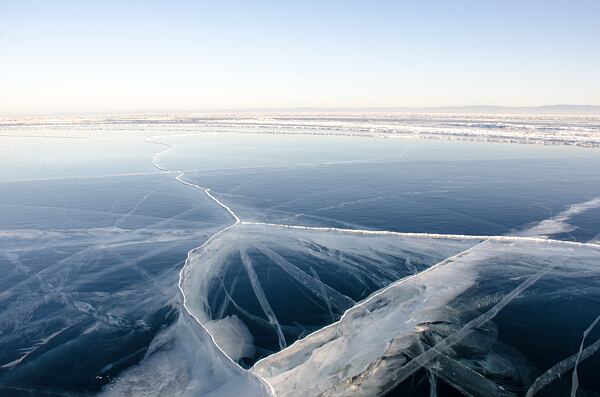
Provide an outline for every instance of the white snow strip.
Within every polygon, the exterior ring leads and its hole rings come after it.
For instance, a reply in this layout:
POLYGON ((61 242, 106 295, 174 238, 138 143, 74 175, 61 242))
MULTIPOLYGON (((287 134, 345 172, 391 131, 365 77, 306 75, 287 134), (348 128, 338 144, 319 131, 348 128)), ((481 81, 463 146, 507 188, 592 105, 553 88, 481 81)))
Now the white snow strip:
POLYGON ((536 225, 523 231, 517 233, 518 236, 531 237, 529 236, 541 237, 553 235, 561 233, 566 233, 575 230, 575 226, 569 224, 568 221, 574 216, 593 209, 600 208, 600 197, 595 198, 581 203, 572 204, 568 208, 549 219, 541 221, 536 225))
POLYGON ((364 235, 379 235, 418 238, 448 239, 453 240, 487 240, 494 241, 517 242, 546 243, 550 242, 563 245, 590 247, 600 247, 600 244, 558 240, 536 237, 515 236, 493 235, 472 235, 450 234, 428 233, 398 232, 390 231, 372 230, 350 229, 330 227, 315 227, 300 225, 279 224, 260 222, 240 221, 244 225, 258 225, 294 229, 319 231, 348 233, 364 235))

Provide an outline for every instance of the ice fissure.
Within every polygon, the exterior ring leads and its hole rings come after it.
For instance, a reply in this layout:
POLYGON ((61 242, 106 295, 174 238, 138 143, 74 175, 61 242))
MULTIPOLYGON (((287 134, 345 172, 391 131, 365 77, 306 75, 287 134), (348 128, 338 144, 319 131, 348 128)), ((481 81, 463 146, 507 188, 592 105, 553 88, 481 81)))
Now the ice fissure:
MULTIPOLYGON (((456 349, 479 335, 480 329, 549 274, 562 270, 563 264, 544 257, 546 250, 565 258, 577 257, 572 248, 584 248, 584 262, 600 250, 599 244, 549 239, 548 235, 567 228, 565 224, 570 217, 599 205, 598 198, 571 207, 549 220, 516 235, 486 236, 432 233, 405 233, 381 230, 366 230, 243 221, 232 208, 223 203, 210 189, 185 180, 185 171, 167 169, 158 163, 159 154, 175 149, 174 145, 151 140, 165 149, 155 154, 152 162, 158 170, 175 173, 178 182, 199 190, 230 215, 234 222, 207 238, 205 243, 189 252, 178 281, 185 317, 191 318, 176 333, 199 333, 189 325, 195 323, 225 360, 217 359, 224 371, 231 371, 240 384, 250 384, 257 395, 350 395, 363 396, 386 393, 423 368, 427 374, 431 396, 438 395, 438 383, 441 379, 466 395, 516 395, 490 379, 478 367, 456 355, 456 349), (306 328, 287 324, 279 316, 273 300, 267 295, 263 277, 269 277, 271 270, 257 269, 255 255, 262 255, 320 309, 327 323, 306 334, 288 346, 286 335, 306 328), (508 257, 522 260, 513 253, 532 248, 535 259, 514 270, 515 275, 498 294, 498 299, 482 304, 484 311, 469 306, 469 314, 460 313, 446 307, 472 291, 477 282, 492 277, 493 273, 485 261, 502 261, 508 257), (229 313, 233 307, 243 318, 274 330, 279 351, 255 363, 249 371, 235 364, 245 353, 232 354, 228 348, 219 344, 223 339, 210 331, 223 326, 245 341, 250 341, 252 332, 236 314, 229 313), (402 269, 383 267, 372 277, 366 276, 384 256, 343 258, 310 248, 310 244, 322 240, 328 242, 331 234, 347 239, 340 251, 345 252, 359 239, 373 239, 384 254, 403 258, 398 264, 402 269), (306 255, 336 264, 335 270, 343 269, 372 291, 367 298, 354 291, 343 293, 325 278, 332 267, 317 267, 284 257, 281 250, 292 250, 299 256, 306 255), (214 310, 210 309, 208 290, 216 287, 206 284, 200 292, 192 292, 195 269, 206 257, 212 261, 202 274, 218 279, 225 300, 214 310), (244 274, 236 273, 225 288, 228 268, 222 265, 221 239, 238 240, 231 235, 241 236, 237 252, 244 274), (262 312, 256 313, 238 304, 234 295, 242 277, 247 279, 262 312), (272 229, 280 229, 291 241, 302 240, 305 248, 298 250, 295 242, 282 244, 278 251, 264 240, 253 237, 252 233, 263 233, 268 236, 272 229), (415 254, 429 244, 439 244, 447 256, 438 258, 429 252, 428 262, 421 264, 415 254), (194 304, 189 303, 189 293, 201 298, 194 304), (427 335, 436 335, 433 339, 423 340, 427 335)), ((584 333, 578 353, 553 367, 530 386, 526 396, 532 396, 567 370, 574 368, 571 395, 575 395, 578 386, 577 365, 599 350, 599 340, 584 348, 585 339, 599 320, 599 316, 584 333)), ((193 394, 190 380, 173 389, 184 395, 193 394)), ((491 366, 502 357, 488 355, 484 357, 491 366)), ((195 341, 204 340, 196 334, 195 341)))

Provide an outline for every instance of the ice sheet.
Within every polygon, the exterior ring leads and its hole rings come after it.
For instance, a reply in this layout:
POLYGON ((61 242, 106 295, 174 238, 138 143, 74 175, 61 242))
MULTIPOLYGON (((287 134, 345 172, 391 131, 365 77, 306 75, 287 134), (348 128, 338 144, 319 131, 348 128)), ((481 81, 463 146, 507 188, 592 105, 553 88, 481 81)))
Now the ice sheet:
MULTIPOLYGON (((80 120, 35 126, 50 139, 79 139, 86 135, 130 133, 134 137, 115 154, 130 153, 132 142, 142 148, 129 165, 122 158, 113 164, 94 163, 93 171, 74 167, 86 159, 82 151, 66 169, 52 170, 37 181, 28 174, 0 176, 2 216, 0 265, 5 274, 0 295, 0 390, 43 394, 64 393, 66 389, 93 391, 108 383, 106 395, 271 395, 271 383, 278 395, 373 395, 405 390, 409 378, 429 383, 431 396, 450 387, 469 395, 507 395, 564 390, 585 393, 599 388, 589 370, 598 367, 598 246, 543 239, 574 227, 573 219, 599 207, 592 182, 597 180, 596 167, 577 168, 597 161, 593 154, 572 148, 545 148, 543 160, 534 149, 498 150, 487 144, 432 144, 419 151, 422 141, 378 140, 355 136, 450 138, 570 144, 596 146, 596 119, 488 119, 481 117, 422 119, 333 117, 308 117, 134 118, 80 120), (487 203, 487 190, 507 192, 507 163, 519 173, 539 177, 539 170, 554 170, 547 178, 521 180, 509 195, 480 211, 474 203, 487 203), (404 233, 391 215, 401 218, 414 211, 429 229, 404 233), (502 236, 518 224, 503 218, 510 215, 532 226, 526 236, 502 236), (423 166, 438 161, 438 169, 448 169, 450 179, 441 187, 437 173, 423 166), (479 182, 456 170, 470 170, 476 164, 485 166, 479 182), (402 175, 414 175, 396 191, 384 190, 402 175), (527 348, 531 343, 533 337, 545 354, 541 358, 527 348), (522 193, 528 185, 543 192, 537 197, 522 193), (427 175, 435 176, 428 186, 416 185, 427 175), (260 135, 221 134, 239 129, 260 135), (320 151, 315 154, 313 134, 319 134, 320 151), (554 336, 561 339, 561 346, 548 346, 554 336), (337 143, 344 142, 353 150, 340 151, 337 143), (497 209, 502 220, 486 217, 497 209), (538 321, 533 320, 546 313, 556 316, 538 321), (522 207, 524 196, 535 202, 522 207), (464 229, 450 232, 446 224, 464 229), (516 214, 507 201, 524 212, 516 214), (572 377, 559 377, 573 368, 572 377), (473 161, 461 169, 461 160, 473 161), (265 356, 249 371, 244 369, 265 356)), ((3 140, 11 141, 32 125, 2 124, 3 140)))
MULTIPOLYGON (((266 379, 280 395, 377 395, 390 391, 423 367, 433 369, 461 389, 476 395, 487 395, 494 388, 509 394, 530 384, 519 375, 530 369, 525 365, 519 366, 521 359, 499 350, 499 345, 487 337, 485 329, 505 307, 526 294, 532 294, 528 299, 543 299, 548 292, 556 293, 554 282, 560 282, 561 288, 567 289, 590 277, 598 277, 597 263, 600 258, 600 248, 591 246, 575 249, 559 243, 529 243, 486 241, 414 276, 404 279, 381 291, 346 312, 341 320, 306 337, 287 348, 256 363, 252 370, 266 379), (455 379, 456 367, 468 366, 467 379, 455 379), (488 379, 479 385, 488 389, 478 389, 475 380, 481 377, 488 379)), ((597 285, 581 292, 583 298, 600 296, 597 285)))
MULTIPOLYGON (((422 236, 414 237, 395 235, 359 234, 348 231, 288 228, 282 228, 269 225, 256 225, 242 224, 228 230, 191 255, 182 275, 182 289, 187 297, 188 309, 211 330, 215 321, 221 324, 232 315, 238 318, 250 328, 256 342, 257 357, 264 356, 260 352, 282 349, 300 337, 330 323, 361 299, 394 281, 413 274, 478 243, 478 239, 466 239, 422 236)), ((239 332, 214 333, 217 343, 236 361, 255 356, 242 356, 231 351, 236 345, 225 336, 239 332)), ((244 328, 232 323, 232 328, 244 328)))
POLYGON ((263 397, 272 395, 269 385, 253 374, 244 370, 230 360, 217 348, 210 336, 197 324, 196 320, 182 312, 178 321, 154 339, 140 364, 129 369, 103 391, 100 396, 204 396, 211 397, 234 396, 263 397))
POLYGON ((0 235, 0 394, 13 390, 23 389, 40 396, 72 390, 87 391, 97 390, 124 369, 139 361, 153 338, 162 328, 176 320, 178 309, 177 273, 187 252, 200 244, 230 221, 211 200, 173 180, 171 175, 137 175, 128 176, 0 183, 1 230, 0 235))

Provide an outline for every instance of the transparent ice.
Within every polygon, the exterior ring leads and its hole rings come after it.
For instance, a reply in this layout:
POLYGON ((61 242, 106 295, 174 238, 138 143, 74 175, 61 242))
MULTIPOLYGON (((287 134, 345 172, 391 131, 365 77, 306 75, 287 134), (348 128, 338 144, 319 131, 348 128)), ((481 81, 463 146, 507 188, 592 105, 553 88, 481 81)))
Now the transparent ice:
POLYGON ((600 347, 600 250, 597 225, 600 203, 598 158, 595 151, 563 147, 497 146, 481 143, 424 141, 416 137, 598 146, 598 121, 592 118, 499 117, 428 117, 309 115, 232 116, 47 120, 39 125, 1 122, 4 166, 0 178, 1 225, 0 230, 0 392, 60 396, 72 390, 113 395, 251 395, 405 395, 417 390, 433 397, 451 390, 464 395, 594 395, 600 388, 593 375, 600 365, 597 352, 600 347), (18 136, 33 127, 38 130, 34 139, 18 136), (45 158, 51 167, 39 166, 37 157, 45 158), (376 139, 372 136, 409 139, 376 139))

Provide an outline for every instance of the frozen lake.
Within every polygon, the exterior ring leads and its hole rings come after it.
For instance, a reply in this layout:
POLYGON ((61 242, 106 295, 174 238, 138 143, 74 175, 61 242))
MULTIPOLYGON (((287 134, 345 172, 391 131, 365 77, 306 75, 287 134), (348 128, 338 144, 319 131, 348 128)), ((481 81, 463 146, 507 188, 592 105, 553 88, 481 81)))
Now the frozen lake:
POLYGON ((108 395, 378 395, 538 395, 599 394, 600 338, 600 153, 588 144, 598 133, 598 120, 492 119, 356 119, 311 116, 300 119, 194 119, 43 122, 36 124, 3 123, 0 144, 0 394, 17 396, 108 395), (546 145, 505 143, 498 130, 523 135, 528 128, 551 136, 546 145), (461 140, 439 140, 461 131, 480 135, 481 129, 497 135, 490 143, 461 136, 461 140), (566 136, 587 136, 586 145, 575 139, 565 146, 566 136))

